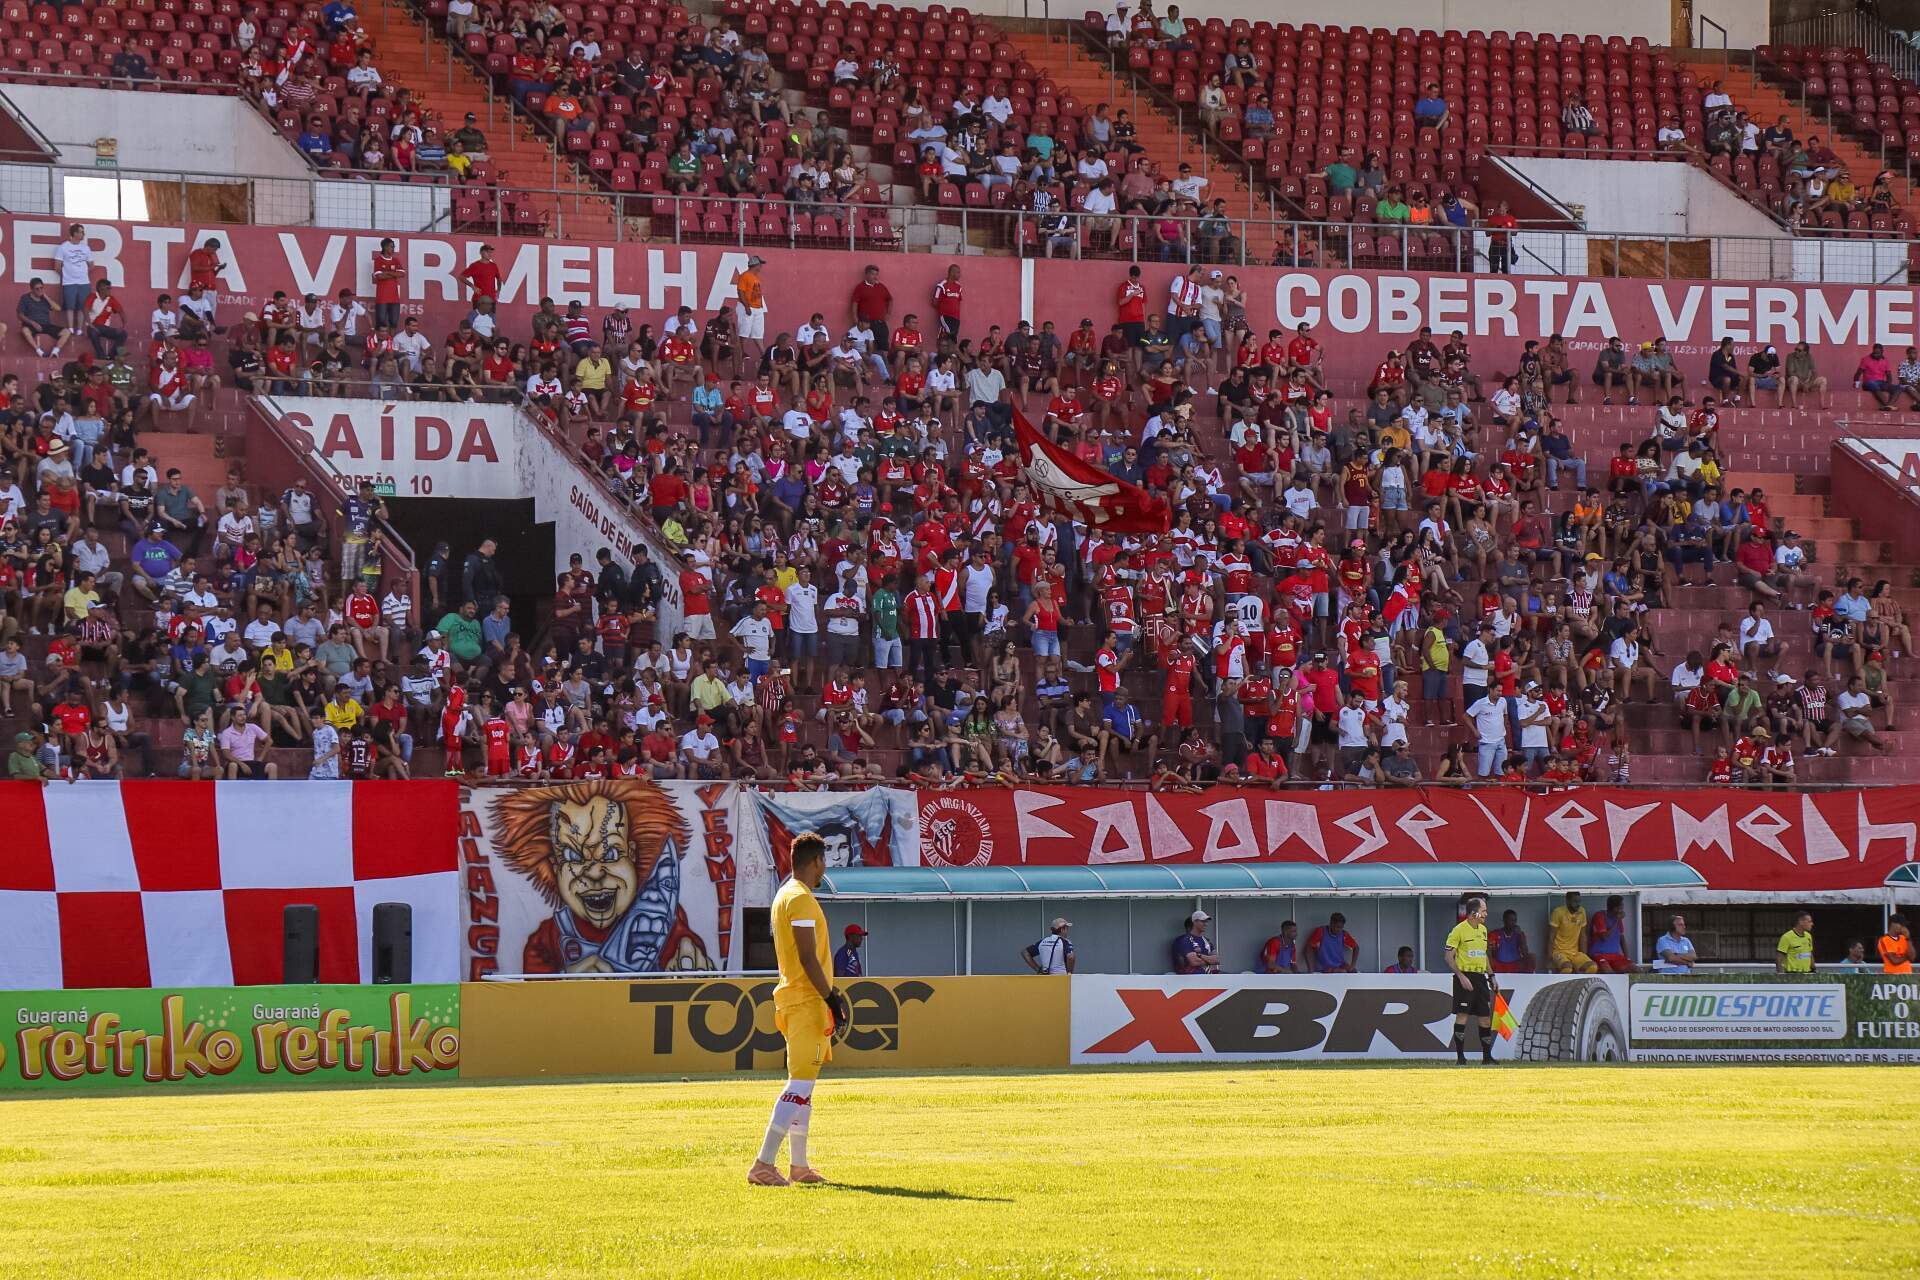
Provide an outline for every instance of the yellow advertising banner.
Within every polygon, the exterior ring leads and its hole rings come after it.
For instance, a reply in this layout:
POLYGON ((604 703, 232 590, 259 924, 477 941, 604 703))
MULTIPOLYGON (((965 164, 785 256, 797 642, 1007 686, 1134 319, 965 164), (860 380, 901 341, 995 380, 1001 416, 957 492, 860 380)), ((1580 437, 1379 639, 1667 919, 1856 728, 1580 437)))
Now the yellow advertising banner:
MULTIPOLYGON (((772 979, 665 978, 658 979, 472 983, 462 986, 462 1079, 478 1079, 778 1070, 783 1064, 784 1040, 773 1024, 772 979)), ((833 1050, 832 1070, 891 1068, 1062 1067, 1069 1061, 1069 980, 1064 977, 963 976, 959 977, 856 979, 841 985, 853 1008, 853 1026, 833 1050)))

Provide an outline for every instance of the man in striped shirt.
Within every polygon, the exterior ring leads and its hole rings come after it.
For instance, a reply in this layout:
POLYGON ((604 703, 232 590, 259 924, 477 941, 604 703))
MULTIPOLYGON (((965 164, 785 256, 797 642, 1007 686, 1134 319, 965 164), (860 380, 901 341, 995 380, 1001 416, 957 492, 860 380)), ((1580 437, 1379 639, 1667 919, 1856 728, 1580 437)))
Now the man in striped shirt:
POLYGON ((907 670, 920 670, 922 683, 931 689, 939 662, 938 653, 941 636, 941 609, 933 590, 933 577, 923 571, 917 577, 915 590, 907 594, 901 608, 903 629, 907 644, 907 670))

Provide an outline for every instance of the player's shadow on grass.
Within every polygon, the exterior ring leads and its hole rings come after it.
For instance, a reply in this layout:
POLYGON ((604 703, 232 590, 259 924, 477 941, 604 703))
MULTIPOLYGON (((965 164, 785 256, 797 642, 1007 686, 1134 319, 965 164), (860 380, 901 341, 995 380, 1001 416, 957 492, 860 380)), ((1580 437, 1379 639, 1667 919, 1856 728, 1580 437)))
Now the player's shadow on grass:
POLYGON ((1012 1203, 1011 1198, 967 1195, 939 1188, 913 1188, 887 1185, 834 1182, 826 1185, 834 1190, 913 1199, 978 1202, 985 1203, 1012 1203))

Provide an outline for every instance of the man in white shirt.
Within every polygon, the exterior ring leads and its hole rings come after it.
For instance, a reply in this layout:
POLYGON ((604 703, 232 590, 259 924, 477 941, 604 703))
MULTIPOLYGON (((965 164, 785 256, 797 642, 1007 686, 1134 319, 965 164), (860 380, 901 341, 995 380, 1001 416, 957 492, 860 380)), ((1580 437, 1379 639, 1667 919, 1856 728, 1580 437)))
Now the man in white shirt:
POLYGON ((262 603, 259 607, 257 615, 244 629, 243 637, 248 648, 258 651, 268 647, 275 636, 281 634, 281 627, 273 615, 273 608, 270 604, 262 603))
POLYGON ((1463 700, 1469 705, 1486 693, 1491 656, 1490 646, 1493 636, 1491 622, 1482 621, 1475 637, 1467 643, 1461 651, 1463 700))
POLYGON ((371 94, 380 88, 382 81, 381 73, 373 63, 371 50, 362 49, 359 54, 356 64, 348 69, 345 75, 345 80, 353 91, 366 94, 371 94))
POLYGON ((1764 663, 1769 665, 1780 655, 1781 647, 1770 622, 1765 615, 1765 605, 1756 602, 1750 605, 1747 616, 1740 622, 1739 633, 1740 651, 1746 663, 1758 670, 1764 663))
POLYGON ((353 294, 350 288, 342 288, 328 310, 328 320, 331 331, 341 334, 350 339, 356 339, 361 335, 369 314, 367 308, 353 294))
POLYGON ((214 332, 217 298, 197 283, 189 286, 187 294, 178 300, 178 307, 181 312, 192 315, 199 320, 209 333, 214 332))
POLYGON ((392 350, 412 373, 418 375, 424 373, 426 356, 432 351, 433 345, 430 339, 420 331, 418 317, 410 316, 405 320, 402 330, 392 338, 392 350))
POLYGON ((1304 521, 1310 518, 1312 512, 1317 506, 1317 497, 1305 477, 1297 476, 1282 495, 1283 502, 1289 512, 1304 521))
POLYGON ((810 565, 803 564, 797 567, 797 581, 785 589, 787 608, 786 624, 796 689, 811 687, 819 651, 818 588, 811 582, 812 574, 810 565))
POLYGON ((82 334, 86 332, 85 308, 87 296, 93 290, 91 274, 93 256, 82 225, 74 222, 69 226, 67 238, 54 250, 54 256, 59 265, 63 307, 66 317, 66 327, 70 332, 82 334))
POLYGON ((679 744, 688 776, 707 778, 719 776, 719 741, 711 730, 715 719, 702 711, 696 718, 695 727, 682 735, 679 744))
POLYGON ((1654 696, 1654 671, 1649 667, 1644 668, 1639 665, 1642 651, 1637 632, 1627 632, 1617 637, 1609 648, 1609 662, 1614 674, 1616 696, 1624 703, 1629 696, 1632 679, 1638 676, 1644 679, 1649 699, 1654 696))
POLYGON ((1480 698, 1467 707, 1467 714, 1476 727, 1478 747, 1477 773, 1480 778, 1494 777, 1503 770, 1507 754, 1508 714, 1504 700, 1486 696, 1480 698))
POLYGON ((773 629, 765 601, 756 600, 750 613, 737 621, 731 629, 731 634, 740 639, 746 659, 748 674, 756 680, 766 673, 772 658, 773 629))
POLYGON ((857 581, 850 572, 841 579, 841 587, 829 596, 826 602, 826 655, 829 666, 854 666, 859 664, 861 623, 865 613, 865 603, 857 581))
POLYGON ((1183 163, 1178 166, 1178 175, 1170 184, 1171 190, 1181 198, 1199 204, 1210 180, 1194 174, 1191 164, 1183 163))
MULTIPOLYGON (((0 476, 0 523, 17 520, 25 513, 26 505, 25 495, 11 474, 0 476)), ((133 469, 129 466, 122 470, 129 472, 133 469)), ((130 486, 131 480, 122 482, 130 486)), ((152 473, 152 468, 147 468, 148 473, 152 473)))
POLYGON ((1670 688, 1676 705, 1684 707, 1692 690, 1699 687, 1704 682, 1704 670, 1696 650, 1673 668, 1669 678, 1670 688))
POLYGON ((163 294, 157 299, 156 306, 150 317, 151 336, 156 340, 164 338, 177 336, 180 324, 180 314, 171 295, 163 294))
POLYGON ((1109 234, 1114 228, 1114 214, 1117 207, 1111 176, 1100 180, 1096 186, 1085 194, 1082 200, 1082 207, 1092 228, 1109 234))
MULTIPOLYGON (((82 539, 72 546, 73 565, 76 573, 93 573, 99 591, 117 596, 124 582, 124 574, 109 569, 112 557, 110 550, 99 541, 97 529, 90 524, 85 530, 82 539)), ((0 493, 0 511, 5 511, 7 504, 4 493, 0 493)))
POLYGON ((1546 705, 1540 697, 1541 689, 1539 683, 1530 681, 1515 702, 1515 710, 1520 728, 1520 749, 1530 772, 1543 768, 1550 752, 1548 727, 1550 718, 1546 705))
POLYGON ((1345 703, 1339 708, 1337 717, 1339 758, 1342 777, 1347 776, 1356 770, 1370 745, 1366 732, 1367 712, 1362 695, 1357 690, 1348 694, 1345 703))

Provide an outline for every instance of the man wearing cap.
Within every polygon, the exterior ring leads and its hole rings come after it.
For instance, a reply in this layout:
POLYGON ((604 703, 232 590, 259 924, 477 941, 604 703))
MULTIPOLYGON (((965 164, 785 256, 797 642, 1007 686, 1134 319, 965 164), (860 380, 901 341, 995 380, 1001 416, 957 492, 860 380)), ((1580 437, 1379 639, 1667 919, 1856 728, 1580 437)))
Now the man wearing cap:
POLYGON ((833 958, 833 972, 836 977, 858 978, 864 975, 861 949, 868 931, 858 924, 848 924, 844 930, 844 945, 835 952, 833 958))
POLYGON ((1074 972, 1076 963, 1073 944, 1067 936, 1072 923, 1064 918, 1056 918, 1051 922, 1049 933, 1037 942, 1026 947, 1021 954, 1023 960, 1034 973, 1042 975, 1060 975, 1074 972))
POLYGON ((682 735, 680 745, 685 776, 692 778, 711 779, 721 777, 720 742, 711 730, 715 722, 712 716, 703 711, 695 717, 695 727, 682 735))
POLYGON ((480 298, 492 299, 497 303, 502 282, 502 270, 494 258, 495 248, 491 243, 484 243, 479 247, 477 259, 466 266, 460 274, 476 304, 480 298))
POLYGON ((741 342, 741 356, 756 362, 764 349, 767 307, 760 269, 765 265, 765 258, 755 255, 749 257, 747 268, 736 276, 734 286, 738 301, 736 312, 737 335, 741 342), (751 353, 746 349, 749 342, 753 344, 751 353))
POLYGON ((47 772, 37 752, 38 741, 36 732, 24 730, 17 733, 14 742, 14 748, 7 760, 7 777, 12 780, 43 781, 47 772))
POLYGON ((1211 917, 1204 910, 1196 910, 1185 919, 1185 930, 1175 941, 1172 948, 1173 970, 1176 974, 1216 974, 1221 971, 1214 943, 1206 934, 1206 928, 1211 917))

